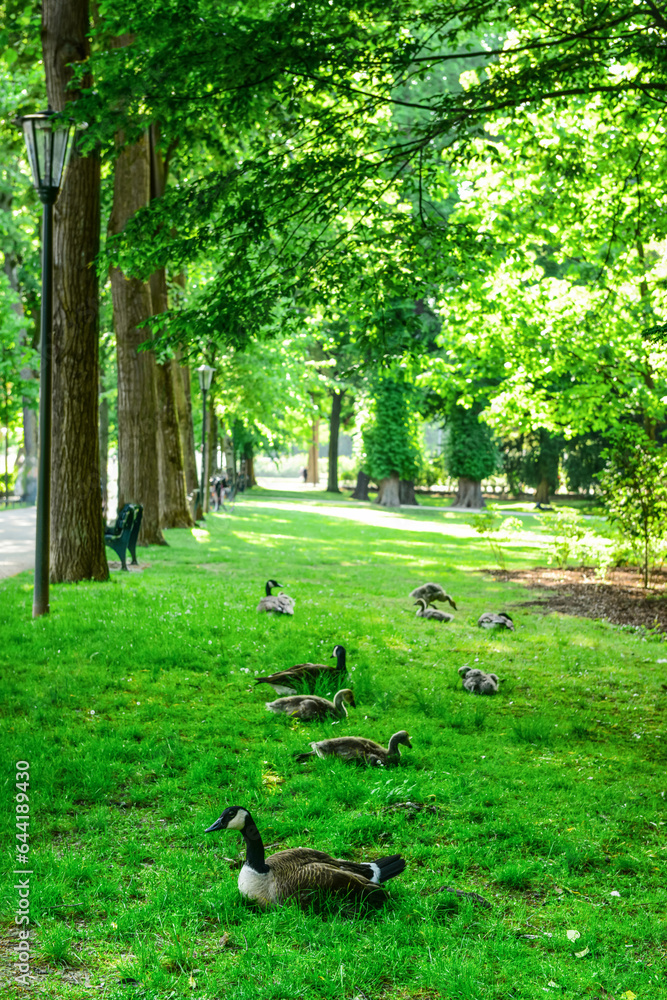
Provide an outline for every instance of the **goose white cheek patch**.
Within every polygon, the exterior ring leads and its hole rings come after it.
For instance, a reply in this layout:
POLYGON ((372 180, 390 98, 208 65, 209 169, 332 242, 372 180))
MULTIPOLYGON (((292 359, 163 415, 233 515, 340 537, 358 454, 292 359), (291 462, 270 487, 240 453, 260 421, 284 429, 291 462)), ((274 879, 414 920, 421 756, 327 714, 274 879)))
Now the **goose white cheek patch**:
POLYGON ((227 829, 242 830, 248 815, 245 810, 239 810, 233 819, 230 820, 227 824, 227 829))

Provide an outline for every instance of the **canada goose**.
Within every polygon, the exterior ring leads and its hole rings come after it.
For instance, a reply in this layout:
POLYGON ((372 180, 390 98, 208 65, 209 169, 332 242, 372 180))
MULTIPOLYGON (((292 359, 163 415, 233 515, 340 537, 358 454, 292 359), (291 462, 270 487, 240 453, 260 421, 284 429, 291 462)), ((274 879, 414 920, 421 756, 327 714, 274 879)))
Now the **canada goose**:
POLYGON ((450 622, 454 620, 454 615, 439 610, 435 608, 428 607, 427 602, 425 598, 420 598, 415 604, 418 608, 416 616, 443 622, 450 622))
POLYGON ((257 608, 257 612, 272 612, 293 615, 295 602, 294 599, 284 594, 272 595, 270 590, 274 587, 283 586, 274 580, 268 580, 265 586, 266 592, 266 596, 260 599, 257 608))
POLYGON ((333 701, 312 694, 304 695, 294 695, 280 698, 274 701, 265 703, 268 710, 277 714, 282 713, 305 720, 332 716, 339 718, 347 716, 346 702, 356 708, 352 690, 348 689, 343 689, 336 692, 333 701))
POLYGON ((475 669, 464 666, 459 668, 458 672, 462 679, 464 689, 471 693, 487 695, 492 695, 498 692, 498 676, 492 673, 488 674, 479 669, 475 669))
POLYGON ((394 734, 389 741, 388 749, 372 740, 361 737, 339 737, 310 743, 312 751, 296 755, 297 762, 303 762, 314 756, 322 758, 329 756, 339 756, 345 760, 369 764, 373 766, 381 766, 398 761, 400 757, 399 744, 403 744, 411 748, 408 731, 403 730, 394 734))
POLYGON ((245 840, 246 858, 237 880, 240 893, 264 907, 279 904, 292 896, 304 905, 321 892, 346 897, 378 907, 385 902, 387 895, 378 885, 400 874, 405 868, 405 860, 398 854, 378 859, 365 864, 334 858, 323 852, 305 848, 294 848, 275 853, 266 858, 260 833, 248 810, 240 806, 229 806, 205 833, 226 829, 238 830, 245 840))
POLYGON ((310 692, 314 689, 317 679, 321 676, 330 676, 338 680, 346 674, 346 649, 340 645, 335 645, 331 657, 337 659, 336 666, 308 663, 299 664, 265 677, 256 678, 255 684, 267 683, 271 685, 277 694, 296 694, 300 686, 305 686, 310 692))
POLYGON ((480 616, 477 623, 479 627, 487 629, 504 629, 515 630, 512 618, 508 613, 501 612, 499 613, 485 613, 480 616))
POLYGON ((415 600, 424 599, 428 606, 436 601, 447 602, 457 611, 456 603, 451 599, 440 585, 433 583, 427 583, 411 591, 409 596, 415 598, 415 600))

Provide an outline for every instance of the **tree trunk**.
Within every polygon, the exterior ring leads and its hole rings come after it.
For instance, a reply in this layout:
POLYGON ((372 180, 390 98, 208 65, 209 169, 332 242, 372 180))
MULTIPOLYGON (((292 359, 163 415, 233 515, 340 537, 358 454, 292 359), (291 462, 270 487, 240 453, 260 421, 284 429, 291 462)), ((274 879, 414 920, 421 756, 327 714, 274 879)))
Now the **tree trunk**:
POLYGON ((212 392, 210 392, 207 397, 208 418, 207 429, 207 441, 208 461, 209 479, 214 476, 218 466, 217 458, 218 446, 218 423, 215 408, 215 400, 212 392))
POLYGON ((452 506, 474 509, 480 509, 485 507, 485 502, 482 496, 481 485, 481 481, 472 480, 464 477, 460 477, 458 483, 458 491, 456 497, 453 502, 452 506))
MULTIPOLYGON (((54 214, 53 361, 51 480, 50 576, 53 582, 108 579, 102 520, 98 436, 99 329, 98 286, 95 260, 99 247, 100 211, 100 165, 98 156, 79 157, 75 149, 54 214)), ((71 63, 80 64, 90 56, 88 0, 44 0, 42 7, 42 46, 49 104, 56 110, 63 110, 67 102, 80 95, 67 87, 72 77, 71 63)), ((84 88, 92 85, 89 76, 82 81, 84 88)))
POLYGON ((541 478, 534 495, 535 504, 542 504, 549 505, 549 481, 546 475, 541 478))
POLYGON ((246 445, 244 452, 244 457, 246 468, 246 484, 248 488, 251 488, 258 485, 254 472, 254 453, 251 445, 246 445))
POLYGON ((332 403, 329 424, 328 478, 327 487, 327 491, 337 493, 341 492, 338 485, 338 442, 342 404, 345 393, 336 391, 332 394, 332 403))
MULTIPOLYGON (((160 510, 160 527, 165 528, 190 528, 194 523, 187 504, 183 452, 180 434, 173 365, 170 360, 156 364, 156 386, 158 429, 158 463, 160 510)), ((159 148, 159 125, 153 122, 149 132, 150 176, 150 200, 160 199, 164 194, 167 178, 167 166, 159 148)), ((169 306, 165 268, 161 268, 150 277, 152 315, 165 313, 169 306)))
MULTIPOLYGON (((190 369, 181 366, 177 358, 171 362, 173 374, 175 397, 178 414, 178 421, 183 459, 186 489, 187 494, 192 494, 198 487, 194 435, 190 389, 190 369)), ((200 502, 195 511, 195 519, 200 520, 203 514, 200 502)))
POLYGON ((380 506, 391 507, 396 507, 400 505, 399 485, 400 481, 398 473, 392 473, 391 476, 382 479, 379 484, 379 493, 377 502, 380 506))
POLYGON ((369 501, 368 489, 370 482, 370 477, 364 472, 359 470, 357 477, 357 481, 355 489, 351 495, 351 498, 364 501, 369 501))
POLYGON ((405 480, 401 479, 399 482, 399 496, 401 504, 410 505, 418 505, 415 493, 415 485, 413 480, 405 480))
MULTIPOLYGON (((187 504, 185 478, 174 383, 172 362, 156 363, 157 442, 160 514, 160 528, 190 528, 194 524, 187 504)), ((168 305, 165 269, 163 269, 152 275, 150 281, 152 310, 154 315, 167 311, 168 305)))
POLYGON ((100 381, 99 424, 100 481, 101 485, 103 514, 104 520, 110 523, 113 519, 108 510, 108 456, 110 415, 109 400, 102 395, 104 390, 102 378, 100 381))
MULTIPOLYGON (((139 329, 139 325, 152 316, 152 304, 149 286, 135 278, 127 279, 117 267, 111 270, 111 282, 117 345, 118 385, 118 454, 119 476, 118 500, 120 508, 127 502, 142 503, 144 508, 139 540, 140 544, 166 544, 160 526, 159 482, 157 452, 157 422, 155 358, 152 352, 137 350, 148 337, 147 329, 139 329)), ((127 221, 142 207, 148 204, 150 175, 148 138, 144 136, 136 143, 123 149, 115 164, 113 209, 109 223, 109 233, 114 234, 121 232, 127 221)))
POLYGON ((313 420, 311 442, 308 455, 307 482, 317 485, 319 484, 319 472, 318 468, 319 446, 319 418, 313 420))
MULTIPOLYGON (((23 446, 23 464, 20 475, 19 492, 24 503, 36 504, 37 488, 38 419, 33 401, 23 395, 22 400, 23 446)), ((12 306, 20 322, 19 340, 22 345, 29 343, 23 306, 20 297, 12 306)), ((19 283, 16 271, 17 262, 5 253, 4 269, 13 290, 19 294, 19 283)), ((35 381, 39 374, 32 369, 24 366, 20 373, 22 381, 35 381)), ((8 212, 11 208, 11 198, 7 198, 2 207, 8 212)), ((38 346, 38 337, 33 346, 38 346)))

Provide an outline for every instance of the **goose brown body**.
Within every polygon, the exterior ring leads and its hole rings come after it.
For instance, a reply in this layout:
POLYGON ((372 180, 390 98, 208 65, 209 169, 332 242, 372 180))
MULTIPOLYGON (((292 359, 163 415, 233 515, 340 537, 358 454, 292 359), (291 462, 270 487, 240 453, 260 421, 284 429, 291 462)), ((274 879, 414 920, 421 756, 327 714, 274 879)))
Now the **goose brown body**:
POLYGON ((428 606, 436 601, 447 602, 457 611, 456 604, 440 585, 433 583, 425 583, 425 584, 413 590, 409 596, 414 598, 415 600, 424 599, 428 606))
POLYGON ((338 718, 347 716, 346 702, 356 708, 352 689, 342 689, 337 691, 332 701, 316 695, 295 695, 279 698, 274 701, 265 703, 268 710, 278 714, 282 713, 306 720, 331 716, 338 718))
POLYGON ((392 735, 387 749, 375 741, 363 737, 345 736, 309 743, 313 751, 297 755, 296 760, 302 763, 314 756, 322 758, 329 756, 339 756, 345 760, 377 766, 383 766, 390 763, 397 763, 400 758, 399 744, 411 747, 408 731, 402 730, 392 735))
POLYGON ((257 608, 257 612, 263 612, 294 615, 295 600, 286 594, 272 595, 272 588, 282 586, 276 580, 268 580, 265 586, 266 595, 260 599, 257 608))
POLYGON ((419 606, 415 616, 442 622, 450 622, 454 620, 454 616, 452 614, 441 611, 435 608, 428 607, 425 598, 421 598, 414 603, 419 606))
POLYGON ((487 629, 501 629, 516 630, 512 619, 509 614, 504 612, 496 613, 491 613, 487 612, 480 616, 477 623, 479 627, 487 629))
POLYGON ((387 856, 368 863, 360 863, 332 857, 324 852, 306 848, 288 849, 266 857, 260 833, 248 810, 240 806, 230 806, 205 832, 227 829, 238 830, 243 836, 246 848, 246 859, 238 878, 239 892, 265 908, 295 897, 302 905, 307 904, 322 894, 344 897, 378 907, 384 903, 387 894, 379 884, 401 873, 405 867, 405 860, 398 855, 387 856))
POLYGON ((471 693, 486 695, 491 695, 497 693, 498 689, 498 677, 493 673, 486 673, 480 669, 465 667, 460 667, 458 672, 462 678, 464 689, 471 693))
POLYGON ((342 679, 346 672, 346 651, 343 646, 337 645, 333 648, 332 658, 336 658, 337 662, 335 666, 329 665, 308 663, 298 664, 284 670, 276 672, 265 677, 256 678, 255 684, 265 683, 272 686, 278 695, 296 694, 300 687, 312 692, 318 679, 322 677, 330 677, 336 680, 342 679))

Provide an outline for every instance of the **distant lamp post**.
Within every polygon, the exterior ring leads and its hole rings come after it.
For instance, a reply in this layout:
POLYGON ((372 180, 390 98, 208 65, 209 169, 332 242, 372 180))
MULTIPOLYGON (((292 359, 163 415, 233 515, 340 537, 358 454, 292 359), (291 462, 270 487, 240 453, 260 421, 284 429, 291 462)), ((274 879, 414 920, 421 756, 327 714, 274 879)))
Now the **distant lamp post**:
POLYGON ((52 295, 53 273, 53 206, 57 198, 72 149, 75 124, 63 119, 53 122, 55 112, 50 110, 16 118, 16 124, 23 129, 34 186, 43 205, 42 248, 41 349, 39 418, 39 446, 36 533, 35 578, 33 604, 33 618, 49 613, 51 429, 52 399, 52 295))
POLYGON ((201 491, 202 512, 207 513, 209 508, 208 501, 208 490, 207 488, 209 475, 208 464, 208 456, 206 446, 206 428, 207 420, 206 397, 211 385, 213 376, 215 369, 203 363, 197 370, 203 402, 202 439, 201 491))

